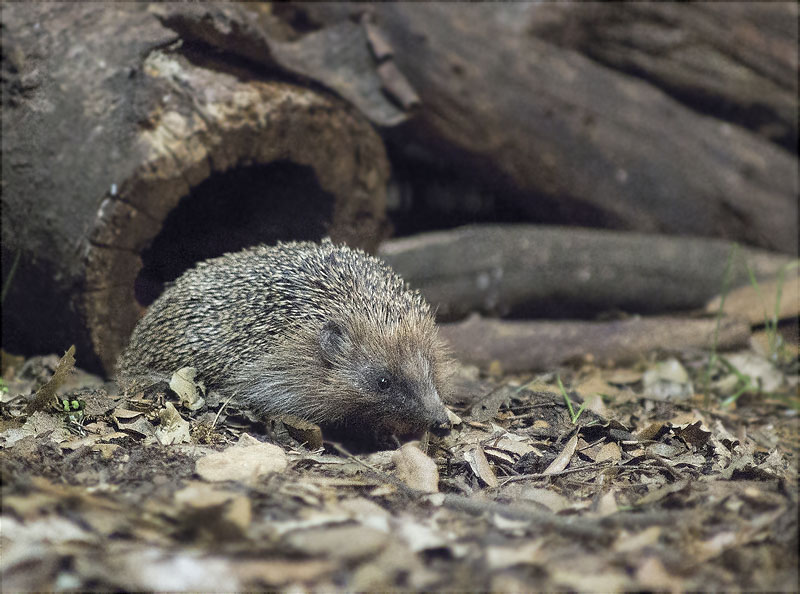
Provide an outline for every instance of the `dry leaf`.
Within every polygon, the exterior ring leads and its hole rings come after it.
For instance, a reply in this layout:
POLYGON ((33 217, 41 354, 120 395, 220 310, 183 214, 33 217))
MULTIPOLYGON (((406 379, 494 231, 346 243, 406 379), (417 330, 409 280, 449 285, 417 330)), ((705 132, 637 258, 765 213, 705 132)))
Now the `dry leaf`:
POLYGON ((285 452, 279 447, 271 444, 261 443, 251 446, 232 446, 223 451, 208 455, 196 461, 196 472, 204 479, 210 481, 225 481, 229 480, 247 482, 255 482, 260 478, 274 472, 280 472, 286 469, 288 462, 285 452))
POLYGON ((450 541, 447 536, 437 529, 416 520, 411 516, 397 518, 395 529, 397 534, 404 543, 414 552, 420 552, 426 550, 448 548, 450 541))
POLYGON ((292 583, 301 583, 313 581, 335 570, 338 566, 333 561, 321 560, 267 559, 269 560, 247 560, 238 562, 234 566, 234 572, 241 582, 246 584, 253 583, 269 586, 280 586, 292 583))
POLYGON ((100 453, 102 458, 105 460, 110 460, 113 456, 115 451, 121 447, 117 444, 102 443, 93 445, 92 450, 100 453))
POLYGON ((414 489, 428 493, 438 492, 438 471, 435 462, 412 444, 406 444, 394 453, 392 459, 396 467, 395 475, 408 486, 414 489))
POLYGON ((353 561, 373 556, 382 550, 391 538, 389 534, 378 530, 359 525, 345 525, 296 531, 289 533, 282 539, 284 544, 294 550, 310 556, 319 556, 329 559, 353 561))
POLYGON ((619 553, 632 553, 646 547, 651 547, 657 544, 662 533, 662 527, 658 526, 652 526, 634 534, 623 532, 618 536, 613 545, 613 550, 619 553))
POLYGON ((191 442, 190 431, 190 425, 180 414, 171 402, 167 402, 162 410, 159 411, 160 426, 155 430, 155 438, 163 445, 168 445, 191 442))
POLYGON ((479 444, 464 451, 464 457, 474 474, 484 482, 488 487, 497 487, 499 483, 492 469, 487 460, 482 447, 479 444))
POLYGON ((21 428, 7 431, 4 435, 6 442, 6 447, 12 444, 27 436, 37 437, 44 434, 49 433, 49 440, 59 444, 73 437, 66 427, 62 418, 60 415, 41 411, 37 411, 30 415, 21 428))
POLYGON ((544 470, 542 474, 551 474, 560 472, 568 466, 575 451, 578 443, 578 436, 574 435, 567 443, 562 451, 550 465, 544 470))
POLYGON ((526 542, 518 546, 491 546, 486 549, 486 562, 491 570, 503 569, 517 565, 530 564, 537 564, 542 558, 540 551, 543 542, 539 539, 538 541, 526 542))
POLYGON ((316 424, 292 415, 283 415, 280 419, 290 436, 310 450, 317 450, 322 447, 323 439, 321 428, 316 424))
POLYGON ((712 434, 703 427, 702 421, 697 421, 684 427, 674 427, 673 430, 676 436, 685 441, 690 446, 696 449, 702 448, 709 440, 712 434))
POLYGON ((61 384, 65 382, 74 369, 75 361, 75 347, 73 344, 59 360, 53 375, 47 383, 38 389, 34 397, 28 404, 26 411, 29 414, 39 411, 43 411, 50 407, 55 402, 56 396, 56 392, 61 384))
POLYGON ((671 591, 676 592, 685 589, 680 579, 669 572, 658 558, 652 557, 648 557, 636 571, 636 580, 647 589, 653 591, 671 591))
POLYGON ((172 376, 169 383, 170 389, 178 395, 181 405, 188 409, 193 411, 198 410, 205 405, 205 401, 202 395, 205 395, 205 385, 199 381, 194 381, 198 371, 192 367, 184 367, 175 372, 172 376))
POLYGON ((679 401, 689 399, 694 393, 694 388, 685 369, 677 359, 671 358, 665 361, 658 363, 646 371, 643 376, 644 392, 651 397, 661 400, 679 401))
POLYGON ((664 486, 648 493, 636 501, 636 506, 644 506, 653 504, 672 494, 680 491, 684 489, 689 485, 689 479, 685 479, 664 486))
POLYGON ((598 452, 594 459, 595 462, 602 462, 610 460, 613 461, 621 461, 621 450, 618 444, 614 442, 610 442, 603 445, 598 452))
POLYGON ((501 450, 487 446, 484 448, 484 452, 487 458, 491 458, 496 461, 508 463, 509 464, 514 464, 515 458, 501 450))
POLYGON ((188 517, 190 522, 195 522, 201 518, 201 527, 212 531, 215 537, 228 538, 241 538, 251 523, 252 514, 250 500, 243 494, 216 488, 206 483, 193 481, 174 494, 174 501, 185 510, 194 510, 188 517))
POLYGON ((519 495, 522 500, 536 503, 555 513, 572 507, 568 499, 552 490, 540 488, 527 488, 519 495))
POLYGON ((538 452, 538 450, 529 444, 526 438, 509 433, 507 433, 497 441, 490 442, 493 448, 501 449, 519 456, 522 456, 531 452, 538 452))
POLYGON ((599 516, 607 516, 617 512, 619 508, 616 501, 615 491, 608 491, 602 495, 598 502, 596 511, 599 516))

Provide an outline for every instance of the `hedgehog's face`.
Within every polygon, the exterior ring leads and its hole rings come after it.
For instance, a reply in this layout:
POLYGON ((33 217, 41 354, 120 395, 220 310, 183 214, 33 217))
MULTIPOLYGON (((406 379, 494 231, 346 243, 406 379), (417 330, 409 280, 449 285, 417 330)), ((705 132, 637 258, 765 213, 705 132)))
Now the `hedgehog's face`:
POLYGON ((400 437, 419 437, 426 429, 438 434, 446 433, 450 427, 448 413, 440 397, 443 381, 440 368, 443 364, 433 324, 415 327, 413 334, 396 327, 360 328, 329 321, 323 327, 320 334, 320 352, 331 382, 345 394, 343 411, 350 419, 368 423, 379 431, 400 437), (352 402, 357 406, 346 406, 352 402))

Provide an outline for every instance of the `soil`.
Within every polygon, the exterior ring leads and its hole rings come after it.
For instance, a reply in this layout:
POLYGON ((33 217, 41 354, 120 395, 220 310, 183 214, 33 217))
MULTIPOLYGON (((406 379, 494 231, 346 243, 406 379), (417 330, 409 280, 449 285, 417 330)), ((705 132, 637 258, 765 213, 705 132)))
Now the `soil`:
POLYGON ((178 388, 181 398, 163 382, 136 393, 121 393, 115 384, 71 368, 69 357, 7 358, 0 433, 2 468, 2 590, 449 590, 529 591, 534 590, 798 590, 798 409, 796 357, 777 363, 754 350, 723 357, 702 352, 652 356, 629 368, 600 368, 589 362, 534 377, 485 374, 462 366, 455 379, 457 400, 448 404, 459 418, 451 434, 384 451, 350 454, 347 445, 326 441, 314 448, 319 431, 298 431, 293 420, 265 422, 218 395, 178 388), (47 384, 57 394, 40 411, 29 405, 47 384))

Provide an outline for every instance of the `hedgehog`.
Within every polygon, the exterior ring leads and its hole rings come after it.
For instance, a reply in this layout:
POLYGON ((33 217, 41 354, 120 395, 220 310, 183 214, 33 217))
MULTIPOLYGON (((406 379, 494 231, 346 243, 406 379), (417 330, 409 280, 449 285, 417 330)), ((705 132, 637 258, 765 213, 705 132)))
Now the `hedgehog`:
POLYGON ((322 243, 295 242, 256 246, 201 262, 168 286, 137 324, 117 366, 117 377, 123 385, 144 378, 167 378, 181 367, 194 367, 206 386, 236 399, 266 419, 290 415, 327 427, 369 430, 376 441, 403 440, 421 436, 427 429, 440 436, 450 429, 448 410, 443 404, 450 359, 427 302, 384 262, 366 253, 325 239, 322 243))

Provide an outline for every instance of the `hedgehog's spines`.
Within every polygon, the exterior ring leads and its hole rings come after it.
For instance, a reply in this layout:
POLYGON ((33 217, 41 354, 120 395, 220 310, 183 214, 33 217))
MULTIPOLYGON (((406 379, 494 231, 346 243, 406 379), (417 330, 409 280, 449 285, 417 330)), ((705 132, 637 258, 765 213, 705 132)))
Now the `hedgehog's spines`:
POLYGON ((447 358, 437 336, 429 305, 382 261, 359 250, 337 245, 327 238, 320 243, 304 242, 280 243, 272 247, 262 245, 202 262, 179 277, 153 304, 133 332, 130 343, 117 364, 121 379, 152 373, 169 374, 184 366, 194 366, 208 386, 237 396, 265 415, 293 414, 317 422, 337 422, 361 415, 399 431, 442 422, 446 412, 439 397, 445 385, 443 371, 447 358), (349 346, 333 364, 322 359, 320 341, 324 325, 335 322, 342 330, 349 346), (378 393, 373 384, 382 374, 394 382, 395 395, 378 393))

